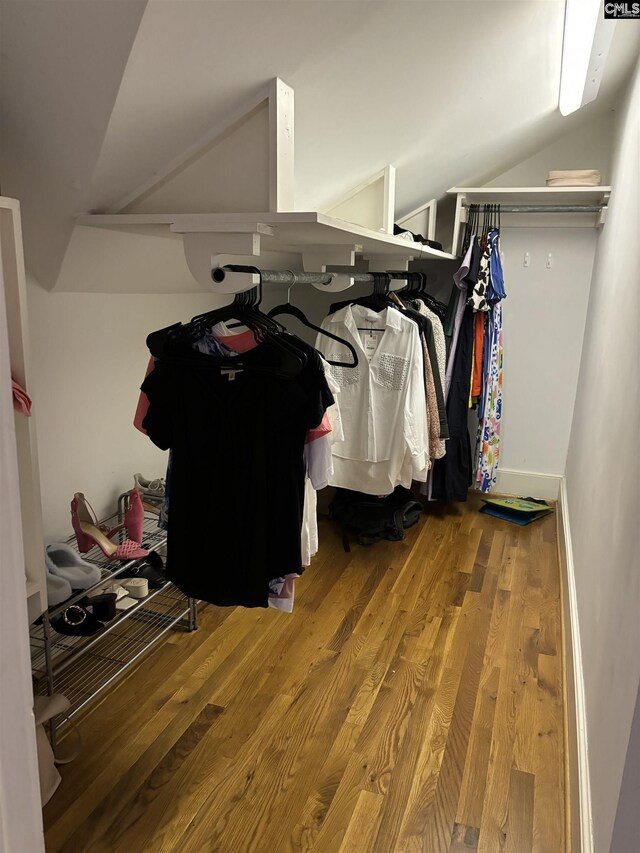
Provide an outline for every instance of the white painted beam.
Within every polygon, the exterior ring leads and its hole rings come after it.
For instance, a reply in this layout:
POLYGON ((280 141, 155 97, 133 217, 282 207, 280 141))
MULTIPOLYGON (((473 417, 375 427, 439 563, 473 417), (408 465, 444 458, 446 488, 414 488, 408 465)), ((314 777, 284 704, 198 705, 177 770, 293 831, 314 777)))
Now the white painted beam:
POLYGON ((293 211, 295 207, 294 191, 295 187, 294 172, 294 90, 277 77, 270 83, 269 100, 269 210, 273 212, 293 211))

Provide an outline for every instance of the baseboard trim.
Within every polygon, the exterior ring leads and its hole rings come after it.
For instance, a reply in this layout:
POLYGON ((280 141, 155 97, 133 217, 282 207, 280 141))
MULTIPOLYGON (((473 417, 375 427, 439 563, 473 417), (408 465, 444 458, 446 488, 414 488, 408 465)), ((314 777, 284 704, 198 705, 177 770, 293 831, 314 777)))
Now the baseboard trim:
POLYGON ((551 475, 508 469, 499 469, 496 482, 493 491, 500 494, 543 499, 558 500, 560 496, 560 485, 563 478, 558 475, 551 475))
POLYGON ((563 585, 567 598, 565 605, 565 631, 565 671, 567 682, 564 701, 569 705, 565 719, 568 724, 569 761, 573 760, 574 768, 567 773, 567 782, 573 780, 577 790, 569 791, 569 800, 574 803, 577 795, 579 811, 579 824, 571 832, 571 849, 577 853, 594 853, 591 798, 585 693, 577 602, 576 582, 571 535, 566 481, 564 477, 560 479, 559 510, 559 520, 561 568, 563 572, 563 585))

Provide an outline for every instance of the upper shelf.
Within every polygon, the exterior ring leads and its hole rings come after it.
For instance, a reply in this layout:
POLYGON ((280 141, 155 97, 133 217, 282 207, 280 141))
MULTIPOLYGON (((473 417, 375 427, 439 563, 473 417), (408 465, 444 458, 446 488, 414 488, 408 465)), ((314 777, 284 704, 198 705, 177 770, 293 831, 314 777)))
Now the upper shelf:
POLYGON ((509 223, 523 226, 548 224, 548 216, 553 217, 553 226, 568 225, 602 225, 605 221, 608 202, 612 190, 612 186, 578 187, 548 187, 453 187, 447 192, 456 197, 452 251, 456 251, 461 243, 462 227, 467 220, 467 208, 473 204, 497 204, 501 206, 501 212, 508 216, 512 213, 517 214, 514 221, 509 223))
POLYGON ((294 267, 322 273, 327 267, 354 266, 357 254, 369 261, 369 270, 406 269, 410 259, 453 260, 455 256, 393 235, 395 170, 392 164, 341 198, 327 211, 294 211, 294 92, 277 78, 222 123, 124 197, 102 210, 79 216, 53 287, 59 290, 105 292, 212 292, 211 269, 230 261, 274 269, 294 267))
POLYGON ((434 259, 455 260, 455 255, 384 233, 344 221, 316 211, 306 212, 272 213, 133 214, 95 214, 82 216, 77 220, 79 225, 107 228, 154 229, 157 234, 159 225, 167 236, 193 233, 218 235, 210 244, 219 243, 219 252, 229 251, 225 244, 230 236, 236 234, 252 234, 259 242, 255 254, 259 254, 260 250, 298 253, 317 250, 323 247, 349 247, 351 251, 367 256, 383 256, 408 259, 430 258, 434 259))
POLYGON ((499 203, 502 197, 505 203, 514 204, 539 204, 543 203, 564 204, 585 204, 604 200, 611 194, 612 186, 580 187, 548 187, 543 187, 453 187, 447 191, 452 195, 464 195, 468 203, 499 203))

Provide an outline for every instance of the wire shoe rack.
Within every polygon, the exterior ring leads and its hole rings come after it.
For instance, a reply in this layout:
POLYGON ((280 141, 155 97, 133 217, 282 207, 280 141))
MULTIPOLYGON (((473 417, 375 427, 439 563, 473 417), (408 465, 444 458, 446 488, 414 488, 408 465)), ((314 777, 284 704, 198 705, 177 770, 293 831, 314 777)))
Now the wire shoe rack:
MULTIPOLYGON (((31 659, 35 693, 43 695, 62 694, 70 701, 70 710, 51 722, 50 733, 54 748, 58 732, 80 711, 146 653, 171 629, 194 631, 197 627, 197 601, 185 596, 169 581, 157 589, 150 589, 148 595, 126 610, 121 611, 93 636, 70 636, 58 633, 52 623, 67 607, 104 588, 107 583, 117 583, 119 578, 126 578, 144 562, 144 558, 121 563, 108 560, 97 545, 82 557, 100 568, 101 580, 89 589, 78 592, 58 606, 50 608, 30 630, 31 659)), ((166 533, 157 527, 157 515, 145 510, 142 547, 164 556, 166 549, 166 533)), ((118 513, 104 520, 107 524, 121 521, 126 507, 126 494, 118 500, 118 513)), ((66 541, 76 548, 75 536, 66 541)))

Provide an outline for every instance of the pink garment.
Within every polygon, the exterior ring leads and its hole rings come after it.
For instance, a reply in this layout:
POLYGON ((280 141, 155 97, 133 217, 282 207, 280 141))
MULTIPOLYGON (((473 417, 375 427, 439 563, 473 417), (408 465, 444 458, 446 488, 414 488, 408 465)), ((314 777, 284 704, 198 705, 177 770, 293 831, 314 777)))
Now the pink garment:
MULTIPOLYGON (((144 434, 146 435, 146 431, 143 426, 143 421, 146 416, 149 406, 149 399, 141 390, 139 397, 137 406, 133 422, 134 427, 144 434)), ((145 379, 152 371, 154 367, 154 360, 152 356, 148 363, 145 375, 145 379)))
POLYGON ((213 333, 214 339, 226 347, 238 353, 243 353, 255 348, 258 344, 252 330, 248 329, 247 331, 237 334, 224 335, 213 333))
MULTIPOLYGON (((230 349, 238 353, 246 352, 254 348, 258 345, 252 330, 234 335, 214 335, 215 339, 230 349)), ((137 406, 133 422, 134 427, 144 434, 147 434, 142 424, 149 408, 149 400, 144 393, 140 392, 137 406)), ((331 425, 326 411, 318 427, 308 431, 305 440, 305 444, 331 433, 331 425)), ((155 360, 151 357, 146 369, 145 378, 152 372, 155 360)))
POLYGON ((295 573, 285 575, 282 579, 278 579, 275 583, 271 581, 274 591, 270 591, 268 602, 270 608, 276 609, 285 612, 291 613, 293 610, 295 595, 295 580, 301 576, 295 573))
POLYGON ((319 426, 308 431, 305 437, 305 444, 307 444, 325 436, 332 432, 332 428, 326 410, 319 426))
POLYGON ((31 415, 32 401, 26 392, 16 381, 12 379, 12 386, 13 406, 14 410, 28 417, 31 415))
MULTIPOLYGON (((257 345, 254 334, 250 329, 245 332, 240 334, 226 336, 214 335, 215 339, 236 352, 240 353, 248 351, 257 345)), ((149 407, 149 400, 142 391, 139 396, 138 402, 133 422, 134 427, 146 435, 146 431, 143 426, 143 422, 149 407)), ((145 378, 152 372, 154 365, 154 359, 151 357, 146 369, 145 378)))

